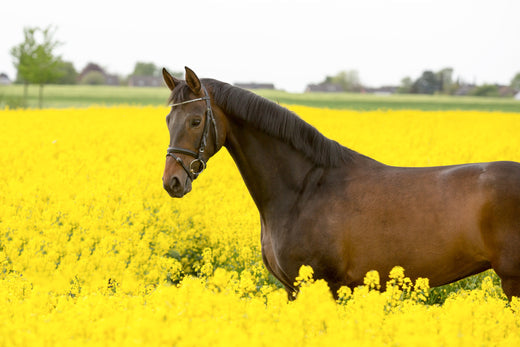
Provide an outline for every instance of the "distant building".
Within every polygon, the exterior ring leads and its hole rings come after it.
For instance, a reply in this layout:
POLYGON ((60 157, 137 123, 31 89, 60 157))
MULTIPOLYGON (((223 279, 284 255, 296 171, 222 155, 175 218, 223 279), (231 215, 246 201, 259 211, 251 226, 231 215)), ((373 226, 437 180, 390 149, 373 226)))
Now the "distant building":
POLYGON ((454 95, 461 96, 469 95, 476 87, 476 85, 472 84, 463 84, 455 91, 454 95))
POLYGON ((131 75, 128 79, 128 85, 132 87, 159 87, 163 86, 163 81, 162 77, 156 76, 141 76, 131 75))
POLYGON ((78 76, 78 81, 80 81, 88 74, 95 71, 105 75, 105 71, 98 65, 93 63, 88 63, 78 76))
POLYGON ((10 85, 11 83, 11 81, 7 75, 8 74, 2 73, 0 73, 0 85, 10 85))
POLYGON ((116 86, 120 84, 119 81, 119 77, 116 75, 112 75, 105 72, 103 68, 102 68, 98 65, 94 63, 88 63, 86 67, 82 70, 78 77, 78 80, 81 84, 81 82, 88 74, 93 72, 97 72, 101 73, 104 77, 104 84, 107 85, 112 85, 116 86))
POLYGON ((120 84, 119 78, 117 75, 105 74, 105 83, 106 85, 119 86, 120 84))
POLYGON ((516 93, 516 95, 514 97, 515 100, 519 100, 520 102, 520 92, 516 93))
POLYGON ((501 85, 497 85, 498 89, 498 93, 500 97, 511 97, 515 95, 515 90, 509 86, 501 85))
POLYGON ((330 83, 322 83, 318 84, 310 84, 306 87, 305 92, 344 92, 343 88, 340 84, 330 83))
POLYGON ((245 89, 275 89, 275 88, 274 84, 268 83, 235 83, 234 86, 239 87, 245 89))

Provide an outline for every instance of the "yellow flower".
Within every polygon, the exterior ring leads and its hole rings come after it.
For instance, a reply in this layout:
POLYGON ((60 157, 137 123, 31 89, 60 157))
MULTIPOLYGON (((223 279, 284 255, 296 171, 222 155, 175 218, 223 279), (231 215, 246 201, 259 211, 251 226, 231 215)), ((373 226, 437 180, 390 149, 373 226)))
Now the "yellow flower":
MULTIPOLYGON (((475 290, 452 292, 443 305, 428 305, 429 282, 419 277, 413 284, 401 267, 392 268, 386 291, 381 293, 379 273, 368 272, 363 286, 356 288, 341 287, 335 303, 326 282, 314 279, 311 266, 302 266, 295 281, 301 292, 294 302, 266 270, 261 257, 259 214, 230 156, 223 148, 209 163, 207 170, 193 183, 193 191, 182 199, 171 199, 162 189, 161 179, 168 136, 163 120, 169 109, 162 107, 118 107, 109 108, 26 110, 0 110, 0 312, 2 344, 15 346, 60 345, 222 345, 274 346, 294 344, 311 346, 348 344, 366 346, 401 345, 405 346, 520 345, 520 301, 515 297, 508 305, 500 288, 488 277, 475 290)), ((295 106, 291 108, 330 138, 390 165, 411 166, 439 165, 497 160, 520 160, 520 114, 493 112, 460 111, 432 112, 406 110, 360 112, 295 106)))
POLYGON ((296 277, 294 285, 297 286, 301 286, 307 283, 311 283, 314 282, 313 277, 314 272, 311 266, 306 265, 302 265, 299 270, 299 275, 296 277))
POLYGON ((378 272, 374 270, 370 270, 366 275, 364 279, 364 285, 371 289, 379 290, 381 288, 380 281, 380 277, 378 272))

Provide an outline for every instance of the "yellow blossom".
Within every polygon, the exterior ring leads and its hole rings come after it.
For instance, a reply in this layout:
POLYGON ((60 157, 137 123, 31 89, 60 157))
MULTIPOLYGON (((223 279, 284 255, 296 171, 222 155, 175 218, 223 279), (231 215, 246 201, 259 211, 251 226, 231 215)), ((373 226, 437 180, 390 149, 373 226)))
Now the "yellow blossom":
MULTIPOLYGON (((121 107, 77 109, 0 110, 0 320, 0 344, 12 346, 71 345, 283 346, 288 345, 433 346, 520 345, 520 302, 516 297, 508 304, 498 284, 488 276, 472 290, 452 291, 443 304, 429 304, 431 290, 427 279, 409 280, 403 267, 392 268, 386 290, 381 293, 379 273, 368 272, 364 286, 354 288, 342 287, 335 302, 325 281, 313 279, 313 268, 303 265, 295 281, 300 290, 297 300, 290 302, 284 289, 267 271, 261 258, 259 214, 230 156, 224 149, 208 162, 208 169, 193 183, 193 191, 182 199, 172 199, 163 191, 161 179, 169 136, 164 125, 165 107, 121 107)), ((347 111, 291 106, 293 110, 327 136, 355 150, 390 165, 411 166, 441 165, 498 160, 520 161, 520 114, 495 112, 457 111, 347 111)))

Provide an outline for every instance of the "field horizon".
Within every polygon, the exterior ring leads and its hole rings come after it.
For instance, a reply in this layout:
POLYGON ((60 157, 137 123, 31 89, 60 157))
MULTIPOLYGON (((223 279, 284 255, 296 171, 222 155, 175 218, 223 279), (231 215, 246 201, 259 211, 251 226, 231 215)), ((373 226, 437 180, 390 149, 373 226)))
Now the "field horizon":
MULTIPOLYGON (((437 110, 476 110, 485 111, 520 112, 520 101, 510 98, 459 96, 407 94, 378 95, 372 94, 337 93, 294 93, 278 90, 251 90, 255 93, 280 104, 309 106, 318 108, 358 110, 363 111, 396 109, 437 110)), ((113 106, 118 105, 141 106, 165 106, 170 91, 165 87, 141 87, 107 86, 65 85, 46 85, 43 92, 44 97, 43 108, 84 108, 94 106, 113 106)), ((0 86, 0 110, 6 107, 13 108, 23 107, 23 85, 14 84, 7 86, 0 86)), ((38 101, 39 85, 29 85, 28 92, 27 108, 38 108, 38 101)))

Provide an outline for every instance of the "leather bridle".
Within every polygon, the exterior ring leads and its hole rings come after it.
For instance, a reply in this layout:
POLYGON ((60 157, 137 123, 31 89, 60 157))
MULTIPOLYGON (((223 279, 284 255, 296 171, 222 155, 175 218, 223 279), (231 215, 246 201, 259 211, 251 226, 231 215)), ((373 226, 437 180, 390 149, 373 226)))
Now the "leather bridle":
POLYGON ((218 147, 218 135, 216 122, 212 110, 209 96, 205 87, 201 85, 204 95, 203 97, 190 100, 178 103, 170 104, 169 106, 174 107, 198 101, 206 101, 206 110, 205 114, 204 127, 199 147, 198 152, 182 148, 174 147, 168 147, 166 157, 170 156, 178 162, 186 172, 192 181, 197 178, 200 173, 206 168, 206 163, 202 157, 206 147, 208 135, 209 135, 210 123, 213 123, 215 146, 216 151, 218 147), (194 159, 187 167, 181 158, 175 155, 175 153, 185 154, 194 158, 194 159))

